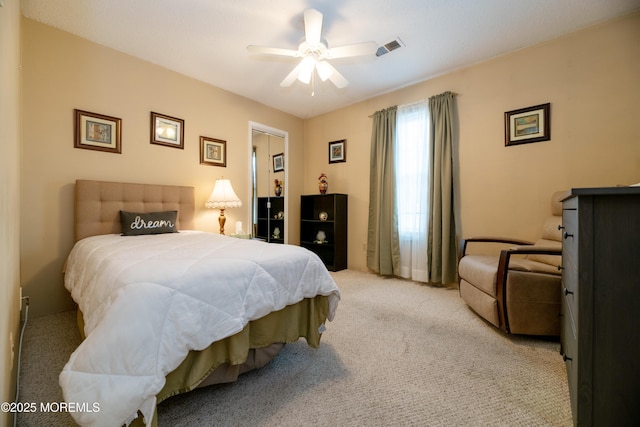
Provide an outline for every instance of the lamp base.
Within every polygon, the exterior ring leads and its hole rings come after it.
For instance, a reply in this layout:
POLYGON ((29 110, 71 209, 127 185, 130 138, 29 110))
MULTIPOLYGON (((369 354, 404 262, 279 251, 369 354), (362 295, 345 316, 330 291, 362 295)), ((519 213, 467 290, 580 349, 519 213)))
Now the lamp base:
POLYGON ((219 224, 220 228, 220 234, 224 235, 224 226, 226 221, 226 217, 224 215, 224 209, 220 209, 220 215, 218 219, 219 224))

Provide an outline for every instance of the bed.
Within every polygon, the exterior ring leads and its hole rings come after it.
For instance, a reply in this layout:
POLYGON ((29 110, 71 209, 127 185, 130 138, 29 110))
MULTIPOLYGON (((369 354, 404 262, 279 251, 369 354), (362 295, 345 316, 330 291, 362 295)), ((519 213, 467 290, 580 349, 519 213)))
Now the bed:
POLYGON ((78 305, 78 324, 84 340, 71 356, 59 377, 65 400, 75 421, 80 425, 107 426, 134 424, 151 426, 156 424, 156 405, 168 397, 204 386, 235 381, 241 373, 263 366, 278 354, 283 345, 303 337, 311 347, 318 347, 327 320, 333 320, 340 296, 339 289, 318 257, 305 249, 290 245, 274 245, 253 240, 239 239, 194 230, 194 191, 192 187, 77 180, 75 187, 75 243, 65 265, 65 285, 78 305))

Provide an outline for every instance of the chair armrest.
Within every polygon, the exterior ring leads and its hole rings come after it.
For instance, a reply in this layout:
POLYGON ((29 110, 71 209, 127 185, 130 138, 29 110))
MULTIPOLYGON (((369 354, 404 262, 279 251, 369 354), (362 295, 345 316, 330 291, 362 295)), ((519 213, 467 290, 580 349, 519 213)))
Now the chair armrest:
POLYGON ((560 248, 547 246, 526 245, 522 246, 518 246, 507 249, 501 252, 508 252, 512 254, 528 254, 551 255, 562 255, 562 249, 560 248))
MULTIPOLYGON (((497 283, 501 283, 503 288, 506 286, 506 281, 511 255, 527 255, 531 254, 546 255, 562 255, 562 249, 560 248, 530 245, 520 246, 507 249, 501 251, 498 264, 497 277, 497 283)), ((558 270, 560 270, 562 266, 558 266, 558 270)))
POLYGON ((533 245, 533 242, 525 240, 514 238, 510 238, 487 236, 479 236, 463 239, 461 243, 461 257, 466 255, 466 249, 468 243, 476 242, 491 243, 499 243, 521 245, 533 245))
MULTIPOLYGON (((518 246, 507 249, 501 251, 499 259, 497 275, 497 280, 503 280, 506 286, 506 278, 509 267, 509 263, 512 255, 528 255, 532 254, 543 255, 562 255, 562 248, 529 245, 518 246)), ((558 270, 560 270, 561 266, 558 266, 558 270)))

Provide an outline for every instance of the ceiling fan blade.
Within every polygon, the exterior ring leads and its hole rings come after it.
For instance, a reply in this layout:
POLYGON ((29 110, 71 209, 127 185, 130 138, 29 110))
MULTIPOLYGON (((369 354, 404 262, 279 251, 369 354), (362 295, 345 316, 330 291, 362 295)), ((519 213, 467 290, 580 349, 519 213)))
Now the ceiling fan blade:
POLYGON ((260 54, 273 55, 293 57, 298 57, 300 53, 296 50, 282 48, 268 47, 252 45, 248 45, 247 50, 251 53, 260 54))
POLYGON ((362 43, 355 44, 332 48, 328 49, 327 53, 327 57, 332 59, 356 56, 374 55, 378 48, 377 43, 373 42, 366 42, 362 43))
POLYGON ((298 76, 300 72, 302 65, 302 60, 283 80, 280 84, 281 87, 289 87, 294 83, 298 76))
POLYGON ((321 39, 322 26, 323 16, 320 12, 314 9, 308 9, 304 11, 305 33, 305 39, 307 43, 313 46, 319 44, 321 39))
POLYGON ((328 77, 330 81, 332 81, 337 88, 342 88, 346 87, 349 83, 344 76, 337 71, 332 65, 325 61, 326 65, 332 71, 329 77, 328 77))

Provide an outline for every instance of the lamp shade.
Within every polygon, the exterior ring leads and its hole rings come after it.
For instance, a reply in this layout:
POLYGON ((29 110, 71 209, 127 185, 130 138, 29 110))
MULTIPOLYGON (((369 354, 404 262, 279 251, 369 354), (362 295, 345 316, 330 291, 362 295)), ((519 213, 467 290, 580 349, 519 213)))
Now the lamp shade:
POLYGON ((242 203, 234 191, 230 182, 230 180, 222 178, 217 180, 216 181, 214 188, 211 194, 205 204, 206 208, 216 208, 221 209, 241 207, 242 203))

